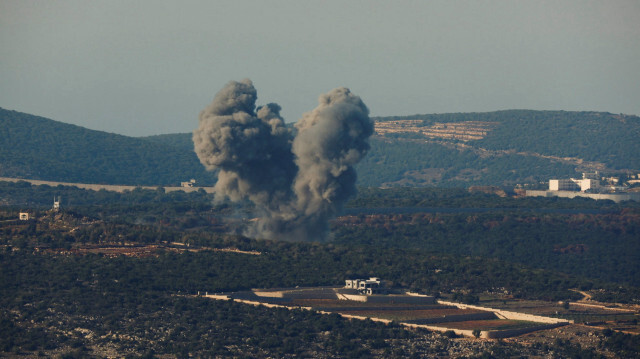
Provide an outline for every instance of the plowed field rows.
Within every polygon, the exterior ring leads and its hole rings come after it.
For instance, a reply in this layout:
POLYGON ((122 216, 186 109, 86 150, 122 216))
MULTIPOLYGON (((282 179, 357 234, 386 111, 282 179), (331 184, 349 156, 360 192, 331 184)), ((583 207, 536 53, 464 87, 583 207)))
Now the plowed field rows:
POLYGON ((342 308, 346 307, 367 308, 383 308, 406 309, 431 309, 456 308, 451 306, 445 306, 437 304, 408 304, 404 303, 400 304, 386 303, 380 303, 362 302, 346 300, 328 299, 295 299, 291 302, 296 305, 317 308, 342 308))
MULTIPOLYGON (((517 329, 531 327, 540 325, 540 323, 525 321, 512 320, 502 319, 497 319, 493 320, 480 320, 472 321, 456 322, 446 323, 446 325, 442 325, 448 328, 466 330, 471 330, 475 329, 484 330, 498 330, 517 329)), ((441 326, 436 324, 435 324, 437 326, 441 326)))
POLYGON ((464 315, 469 314, 482 313, 483 311, 467 309, 440 309, 418 310, 347 310, 345 311, 341 310, 337 312, 344 314, 385 319, 400 321, 423 319, 439 318, 442 317, 456 315, 464 315))

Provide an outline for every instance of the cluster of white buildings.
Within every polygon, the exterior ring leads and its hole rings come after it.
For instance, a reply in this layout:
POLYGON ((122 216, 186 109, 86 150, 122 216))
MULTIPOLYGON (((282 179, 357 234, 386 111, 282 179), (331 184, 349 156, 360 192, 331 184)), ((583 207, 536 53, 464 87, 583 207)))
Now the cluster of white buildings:
POLYGON ((533 190, 526 190, 526 196, 561 197, 571 198, 578 197, 587 197, 595 199, 608 199, 617 202, 628 200, 633 200, 640 201, 640 192, 628 192, 628 187, 619 185, 619 179, 614 177, 608 178, 601 177, 598 171, 591 173, 583 173, 582 178, 578 179, 573 178, 567 179, 553 179, 549 180, 549 188, 547 191, 533 190))
POLYGON ((591 173, 583 173, 582 179, 576 179, 572 178, 568 179, 551 179, 549 182, 549 191, 575 191, 595 193, 608 193, 623 192, 628 189, 626 186, 618 186, 619 179, 614 177, 610 178, 604 178, 609 184, 602 184, 599 172, 595 172, 591 173))

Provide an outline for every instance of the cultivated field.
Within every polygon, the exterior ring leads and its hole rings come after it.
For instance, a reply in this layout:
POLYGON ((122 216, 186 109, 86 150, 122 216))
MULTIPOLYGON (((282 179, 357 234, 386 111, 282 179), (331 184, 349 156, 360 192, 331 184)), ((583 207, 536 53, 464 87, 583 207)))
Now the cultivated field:
MULTIPOLYGON (((465 330, 473 330, 477 329, 483 331, 487 331, 520 329, 539 326, 540 323, 525 321, 502 319, 494 319, 492 320, 479 320, 455 322, 446 323, 446 328, 465 330)), ((438 324, 434 324, 435 326, 439 326, 438 324)))

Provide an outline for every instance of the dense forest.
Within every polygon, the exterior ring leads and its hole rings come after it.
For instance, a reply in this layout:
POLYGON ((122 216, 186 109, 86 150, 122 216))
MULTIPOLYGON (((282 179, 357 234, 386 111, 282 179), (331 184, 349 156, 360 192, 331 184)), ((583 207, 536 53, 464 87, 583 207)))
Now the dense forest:
MULTIPOLYGON (((294 310, 258 308, 227 302, 219 302, 193 296, 199 291, 215 292, 293 286, 336 285, 351 277, 379 276, 401 288, 475 303, 480 295, 503 295, 523 299, 567 300, 581 297, 571 289, 587 290, 601 300, 636 302, 640 295, 631 273, 637 273, 637 249, 638 213, 636 204, 562 199, 501 197, 459 189, 363 189, 346 207, 360 214, 341 216, 332 223, 334 238, 326 243, 295 243, 250 239, 230 232, 250 216, 251 208, 231 208, 226 204, 213 204, 211 195, 203 192, 190 193, 140 189, 123 193, 84 190, 63 186, 34 186, 27 183, 0 182, 0 332, 0 351, 8 355, 33 354, 68 357, 103 356, 107 353, 151 357, 163 354, 201 356, 291 357, 298 356, 353 357, 468 356, 514 355, 600 357, 593 351, 562 340, 548 345, 523 346, 498 342, 458 342, 443 335, 366 321, 349 321, 337 316, 294 310), (574 271, 571 264, 591 259, 589 251, 601 251, 600 259, 613 268, 598 267, 603 273, 574 271), (63 195, 62 211, 49 211, 53 195, 63 195), (17 221, 17 213, 28 209, 38 220, 17 221), (112 248, 127 248, 133 255, 110 255, 112 248), (613 258, 632 266, 621 274, 613 258), (396 213, 372 214, 381 208, 396 213), (445 207, 462 211, 458 213, 442 212, 445 207), (408 207, 417 210, 411 214, 401 212, 408 207), (520 254, 529 251, 531 260, 520 254), (519 230, 533 234, 515 235, 519 230), (473 212, 484 207, 488 212, 473 212)), ((602 347, 620 354, 638 355, 635 338, 618 333, 598 333, 602 347)))
MULTIPOLYGON (((469 258, 472 271, 486 271, 491 261, 497 261, 492 270, 516 271, 517 266, 568 274, 585 282, 564 284, 551 297, 562 297, 570 285, 590 287, 595 283, 617 283, 640 286, 637 277, 640 249, 636 240, 640 231, 640 208, 636 202, 619 203, 579 199, 501 197, 458 189, 361 189, 360 194, 346 205, 348 214, 333 221, 331 244, 358 248, 358 254, 366 247, 372 257, 391 256, 397 249, 399 258, 410 255, 407 251, 416 251, 416 262, 431 268, 439 267, 433 258, 448 258, 445 262, 469 258)), ((0 200, 12 209, 13 218, 17 217, 17 211, 28 206, 41 213, 49 209, 54 195, 63 195, 63 205, 75 218, 84 217, 105 222, 66 234, 49 233, 49 241, 63 246, 79 242, 100 242, 110 238, 115 241, 151 243, 159 241, 182 242, 204 245, 225 233, 241 230, 246 223, 242 218, 251 218, 251 206, 233 208, 224 203, 213 205, 211 195, 201 192, 186 193, 139 190, 123 193, 81 190, 71 187, 33 186, 27 183, 0 182, 0 200), (218 234, 195 235, 204 232, 218 234)), ((480 287, 467 288, 476 291, 490 290, 497 283, 508 284, 517 292, 524 290, 548 297, 549 279, 538 278, 538 285, 524 280, 517 286, 519 276, 501 273, 486 275, 488 282, 472 281, 480 287)), ((321 260, 329 264, 333 275, 312 280, 314 284, 340 282, 340 273, 346 271, 355 273, 354 267, 366 268, 378 262, 367 263, 366 257, 346 261, 358 264, 351 268, 339 264, 352 254, 347 249, 321 260)), ((436 289, 433 277, 414 277, 402 270, 392 275, 396 279, 417 290, 436 289)), ((235 244, 245 249, 262 251, 261 242, 255 242, 251 245, 235 244)), ((14 245, 25 246, 24 235, 17 235, 14 245)), ((380 270, 375 267, 362 274, 373 275, 380 270)), ((456 286, 470 286, 461 282, 454 282, 456 286)), ((8 231, 5 236, 15 236, 14 231, 8 231)), ((455 277, 459 271, 454 270, 449 273, 455 277)), ((439 271, 440 279, 445 275, 446 271, 439 271)))
POLYGON ((381 215, 357 216, 342 219, 334 234, 338 243, 358 243, 385 248, 421 248, 432 252, 463 256, 475 256, 498 259, 609 282, 617 282, 640 286, 640 281, 637 274, 640 270, 640 245, 637 240, 640 235, 640 211, 602 215, 586 214, 516 214, 505 211, 491 213, 437 214, 381 215))
POLYGON ((354 215, 339 218, 335 225, 335 238, 338 243, 359 243, 381 247, 414 248, 452 255, 492 258, 609 282, 625 283, 640 287, 637 274, 640 270, 640 244, 637 239, 640 235, 640 203, 632 201, 616 204, 610 201, 598 201, 582 198, 568 200, 557 198, 514 198, 467 191, 462 189, 402 189, 361 189, 359 195, 349 203, 348 211, 354 215))
MULTIPOLYGON (((596 112, 539 111, 511 110, 483 113, 444 114, 373 118, 378 124, 413 120, 412 131, 381 132, 371 138, 371 151, 358 166, 358 184, 367 187, 418 187, 431 186, 462 187, 472 185, 496 185, 512 187, 518 184, 539 184, 553 177, 564 178, 580 176, 579 172, 597 169, 610 174, 640 173, 640 121, 638 117, 596 112), (418 130, 440 125, 470 123, 490 123, 482 137, 463 141, 455 138, 423 136, 418 130)), ((213 185, 216 177, 200 164, 194 152, 190 133, 172 134, 135 138, 95 131, 27 114, 0 109, 0 155, 3 159, 0 169, 0 177, 12 177, 70 182, 141 185, 172 185, 193 178, 203 185, 213 185)))

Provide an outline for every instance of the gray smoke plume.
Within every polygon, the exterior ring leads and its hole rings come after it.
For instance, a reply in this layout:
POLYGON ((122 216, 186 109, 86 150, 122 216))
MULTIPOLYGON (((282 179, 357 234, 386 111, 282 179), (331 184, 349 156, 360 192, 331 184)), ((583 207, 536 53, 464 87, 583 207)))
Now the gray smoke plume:
POLYGON ((291 194, 290 184, 295 176, 296 170, 291 149, 292 135, 279 114, 280 107, 274 103, 262 107, 256 112, 255 103, 257 98, 256 91, 249 79, 241 82, 231 82, 217 94, 212 103, 201 112, 199 128, 194 132, 193 139, 196 153, 203 164, 208 170, 220 169, 215 189, 217 199, 221 200, 227 197, 234 201, 249 199, 259 207, 268 210, 277 210, 271 206, 290 200, 291 194))
POLYGON ((328 221, 340 210, 347 199, 355 193, 356 172, 353 166, 361 160, 369 149, 368 138, 373 132, 373 125, 368 116, 368 110, 360 98, 354 95, 346 88, 337 88, 319 97, 319 107, 305 114, 295 126, 296 136, 286 127, 279 113, 280 107, 274 103, 255 109, 256 91, 249 79, 238 82, 230 82, 216 96, 211 104, 200 113, 200 125, 193 135, 196 154, 208 170, 219 169, 218 181, 215 187, 216 199, 228 198, 237 201, 248 199, 255 204, 260 218, 247 231, 247 235, 264 238, 291 240, 313 240, 324 239, 328 232, 328 221))

